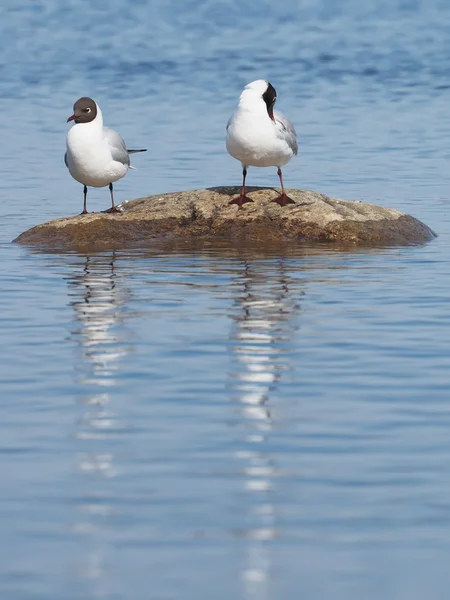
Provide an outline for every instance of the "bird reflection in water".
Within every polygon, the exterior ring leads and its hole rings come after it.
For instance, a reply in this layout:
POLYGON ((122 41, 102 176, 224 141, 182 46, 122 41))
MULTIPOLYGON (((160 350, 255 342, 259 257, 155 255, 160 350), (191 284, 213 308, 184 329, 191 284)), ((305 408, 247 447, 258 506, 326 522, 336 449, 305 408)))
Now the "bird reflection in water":
POLYGON ((124 430, 117 416, 110 407, 111 394, 117 382, 121 359, 129 352, 124 337, 124 309, 129 300, 129 293, 115 270, 115 254, 85 257, 81 270, 78 262, 76 272, 68 278, 70 303, 73 308, 75 325, 71 338, 78 344, 79 358, 77 362, 77 386, 82 392, 79 403, 85 407, 78 423, 76 436, 82 449, 78 456, 77 467, 80 472, 88 476, 87 480, 83 478, 83 486, 88 480, 88 487, 77 501, 82 517, 74 528, 89 541, 89 548, 83 551, 83 564, 79 578, 93 582, 95 597, 105 597, 106 591, 105 564, 107 548, 103 535, 108 517, 112 512, 107 483, 117 472, 110 440, 124 430))
POLYGON ((244 263, 240 282, 242 294, 238 301, 240 313, 235 320, 234 338, 237 342, 234 349, 236 357, 233 390, 235 399, 239 402, 241 415, 240 424, 245 431, 240 437, 241 447, 236 456, 243 464, 245 490, 250 500, 249 526, 242 534, 247 541, 245 565, 243 571, 245 597, 261 600, 268 597, 270 566, 270 543, 276 535, 273 495, 276 477, 280 475, 276 462, 271 456, 268 444, 273 425, 273 402, 282 372, 287 369, 286 354, 296 328, 296 317, 299 310, 298 299, 299 293, 292 294, 291 288, 298 291, 298 283, 288 275, 284 259, 279 259, 275 269, 271 260, 270 273, 265 262, 244 263))

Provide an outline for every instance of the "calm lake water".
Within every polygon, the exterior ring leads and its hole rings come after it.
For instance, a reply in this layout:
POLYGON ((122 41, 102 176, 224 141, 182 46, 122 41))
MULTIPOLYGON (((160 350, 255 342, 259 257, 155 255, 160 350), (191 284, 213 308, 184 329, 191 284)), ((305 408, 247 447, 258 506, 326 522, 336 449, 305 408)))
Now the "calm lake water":
MULTIPOLYGON (((3 213, 0 229, 0 407, 0 596, 6 600, 196 600, 435 599, 448 598, 450 541, 450 5, 442 0, 258 2, 102 1, 4 0, 0 9, 0 108, 1 112, 0 185, 3 213), (224 150, 224 128, 244 84, 256 78, 268 78, 278 90, 278 105, 298 127, 300 154, 285 170, 285 185, 316 190, 344 199, 374 202, 413 214, 440 234, 435 241, 420 247, 345 250, 331 246, 242 247, 185 244, 87 255, 37 252, 9 242, 33 224, 82 210, 82 190, 64 167, 66 121, 78 96, 91 95, 99 102, 108 125, 118 128, 130 145, 149 149, 132 160, 138 169, 116 184, 116 201, 162 192, 240 183, 240 166, 224 150)), ((249 170, 248 185, 277 185, 276 170, 249 170)), ((96 211, 109 206, 108 189, 90 191, 89 208, 96 211)))

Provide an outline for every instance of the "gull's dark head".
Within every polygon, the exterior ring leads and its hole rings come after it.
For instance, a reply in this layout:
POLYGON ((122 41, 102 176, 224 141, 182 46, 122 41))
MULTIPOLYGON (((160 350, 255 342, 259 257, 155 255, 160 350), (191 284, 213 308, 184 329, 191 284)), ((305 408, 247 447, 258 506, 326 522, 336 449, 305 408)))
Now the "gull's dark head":
POLYGON ((73 121, 78 124, 81 123, 88 123, 92 121, 96 118, 97 114, 97 106, 94 100, 88 97, 82 97, 75 103, 73 108, 74 112, 67 120, 67 122, 73 121))
POLYGON ((277 98, 275 89, 270 82, 266 82, 267 86, 266 90, 263 94, 262 97, 266 105, 268 114, 271 119, 274 120, 273 109, 277 98))
POLYGON ((261 102, 261 98, 264 102, 269 116, 274 121, 273 108, 276 101, 276 90, 271 84, 271 83, 265 80, 256 80, 246 85, 241 95, 240 102, 250 105, 261 102))

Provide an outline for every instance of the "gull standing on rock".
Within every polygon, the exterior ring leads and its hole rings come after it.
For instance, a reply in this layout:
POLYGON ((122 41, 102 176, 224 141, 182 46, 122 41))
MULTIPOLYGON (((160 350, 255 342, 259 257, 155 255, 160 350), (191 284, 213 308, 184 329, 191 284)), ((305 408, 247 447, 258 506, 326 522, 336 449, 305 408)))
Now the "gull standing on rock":
POLYGON ((118 133, 110 128, 104 127, 102 113, 95 101, 88 97, 81 97, 74 105, 74 114, 68 118, 67 122, 74 121, 75 125, 69 130, 67 137, 67 150, 65 156, 65 163, 74 179, 84 185, 84 206, 81 214, 86 214, 87 186, 102 187, 109 185, 112 206, 107 212, 121 212, 115 207, 113 192, 113 182, 123 178, 131 167, 129 155, 133 153, 147 151, 143 149, 135 150, 127 149, 124 141, 118 133))
POLYGON ((272 110, 277 98, 275 88, 266 80, 257 80, 248 84, 241 93, 238 106, 227 125, 227 134, 226 145, 228 153, 242 163, 243 171, 243 182, 240 195, 229 203, 241 206, 247 202, 254 202, 245 195, 245 183, 248 166, 262 167, 277 166, 281 187, 281 195, 272 200, 282 206, 296 203, 285 194, 282 176, 281 166, 285 165, 298 151, 296 132, 291 122, 279 112, 272 110))

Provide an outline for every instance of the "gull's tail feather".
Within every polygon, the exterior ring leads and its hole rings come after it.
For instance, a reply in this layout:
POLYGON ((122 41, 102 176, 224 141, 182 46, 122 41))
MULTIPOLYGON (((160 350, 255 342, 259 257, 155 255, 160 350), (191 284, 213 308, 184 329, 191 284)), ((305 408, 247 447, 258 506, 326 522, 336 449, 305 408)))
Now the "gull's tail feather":
POLYGON ((147 149, 127 149, 128 154, 132 154, 136 153, 143 152, 147 151, 147 149))

